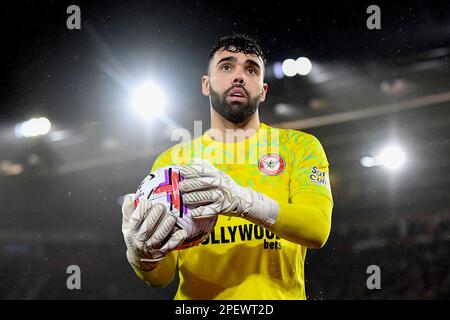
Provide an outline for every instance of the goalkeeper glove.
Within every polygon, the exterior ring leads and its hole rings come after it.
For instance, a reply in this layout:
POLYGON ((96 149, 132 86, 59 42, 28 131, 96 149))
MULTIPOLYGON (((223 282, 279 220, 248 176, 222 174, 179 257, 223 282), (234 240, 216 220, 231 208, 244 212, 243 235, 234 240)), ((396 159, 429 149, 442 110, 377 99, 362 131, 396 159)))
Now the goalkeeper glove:
POLYGON ((168 253, 173 250, 186 239, 187 235, 186 230, 179 230, 172 234, 178 217, 169 211, 161 204, 152 204, 148 199, 141 199, 135 210, 132 195, 127 195, 122 206, 122 212, 123 216, 122 225, 122 230, 127 248, 127 258, 129 262, 137 268, 143 271, 148 271, 156 267, 157 263, 168 253))
POLYGON ((194 159, 191 165, 181 165, 181 173, 184 179, 178 186, 183 193, 183 202, 189 206, 195 206, 190 211, 193 217, 201 218, 208 217, 221 213, 222 214, 242 217, 256 224, 264 226, 270 226, 274 224, 279 214, 279 206, 277 202, 266 196, 248 187, 242 187, 235 182, 231 177, 216 168, 206 160, 198 159, 194 159))

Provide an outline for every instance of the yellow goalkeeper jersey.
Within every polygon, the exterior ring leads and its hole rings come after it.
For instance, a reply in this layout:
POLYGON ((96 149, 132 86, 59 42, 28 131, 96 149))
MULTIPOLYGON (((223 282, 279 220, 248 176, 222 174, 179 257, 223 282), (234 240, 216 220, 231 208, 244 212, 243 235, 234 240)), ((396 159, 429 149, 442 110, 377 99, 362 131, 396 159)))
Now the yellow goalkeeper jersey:
MULTIPOLYGON (((304 267, 306 247, 281 238, 265 229, 242 218, 220 215, 214 230, 204 242, 199 245, 184 250, 171 252, 169 259, 177 260, 180 282, 174 299, 306 299, 304 267)), ((226 173, 242 186, 249 186, 281 203, 295 203, 301 194, 304 203, 305 196, 320 196, 321 201, 333 203, 329 179, 328 161, 320 143, 314 136, 300 131, 274 128, 262 123, 256 133, 243 141, 235 143, 223 143, 212 140, 207 133, 192 141, 178 144, 162 153, 155 161, 152 171, 168 165, 188 164, 193 158, 204 158, 226 173)))

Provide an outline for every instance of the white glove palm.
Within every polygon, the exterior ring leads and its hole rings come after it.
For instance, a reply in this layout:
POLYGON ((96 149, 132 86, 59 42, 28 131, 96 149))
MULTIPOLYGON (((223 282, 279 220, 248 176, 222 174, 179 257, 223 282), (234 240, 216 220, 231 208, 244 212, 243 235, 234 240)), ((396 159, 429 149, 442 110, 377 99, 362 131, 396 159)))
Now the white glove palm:
POLYGON ((142 199, 139 203, 135 210, 132 195, 127 195, 122 206, 122 212, 123 216, 122 225, 122 230, 127 248, 127 255, 128 261, 136 267, 144 271, 152 270, 160 260, 169 252, 173 250, 185 240, 187 235, 185 230, 179 230, 172 234, 178 218, 172 213, 167 211, 162 204, 152 204, 150 200, 142 199))
POLYGON ((244 188, 239 185, 229 176, 216 168, 206 160, 202 160, 194 159, 191 165, 185 165, 181 166, 181 173, 184 179, 178 186, 183 193, 183 203, 196 208, 189 210, 193 217, 200 218, 220 214, 240 216, 260 225, 269 226, 274 224, 278 214, 279 208, 277 202, 262 194, 248 187, 244 188))

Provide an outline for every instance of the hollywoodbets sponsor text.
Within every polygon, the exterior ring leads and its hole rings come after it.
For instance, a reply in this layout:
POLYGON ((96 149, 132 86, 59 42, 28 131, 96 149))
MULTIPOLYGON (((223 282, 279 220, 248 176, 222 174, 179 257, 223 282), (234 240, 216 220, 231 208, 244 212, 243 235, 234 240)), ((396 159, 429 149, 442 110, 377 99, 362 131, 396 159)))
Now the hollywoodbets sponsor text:
POLYGON ((207 239, 206 239, 200 244, 204 245, 215 244, 234 243, 237 241, 250 241, 254 239, 259 240, 264 240, 263 244, 265 249, 281 249, 281 242, 279 237, 260 226, 252 224, 244 224, 244 225, 221 227, 219 233, 216 233, 217 229, 214 229, 207 239))

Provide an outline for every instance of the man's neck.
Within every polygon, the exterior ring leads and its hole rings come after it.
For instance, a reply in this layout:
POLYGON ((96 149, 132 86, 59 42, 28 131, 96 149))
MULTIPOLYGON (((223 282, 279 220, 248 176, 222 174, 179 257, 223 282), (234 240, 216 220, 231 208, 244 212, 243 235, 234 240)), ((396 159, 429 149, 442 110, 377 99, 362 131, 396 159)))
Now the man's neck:
POLYGON ((237 124, 231 122, 225 119, 219 114, 211 107, 211 128, 208 132, 209 137, 214 140, 218 142, 239 142, 251 137, 259 130, 260 126, 259 115, 257 110, 246 122, 237 124))

